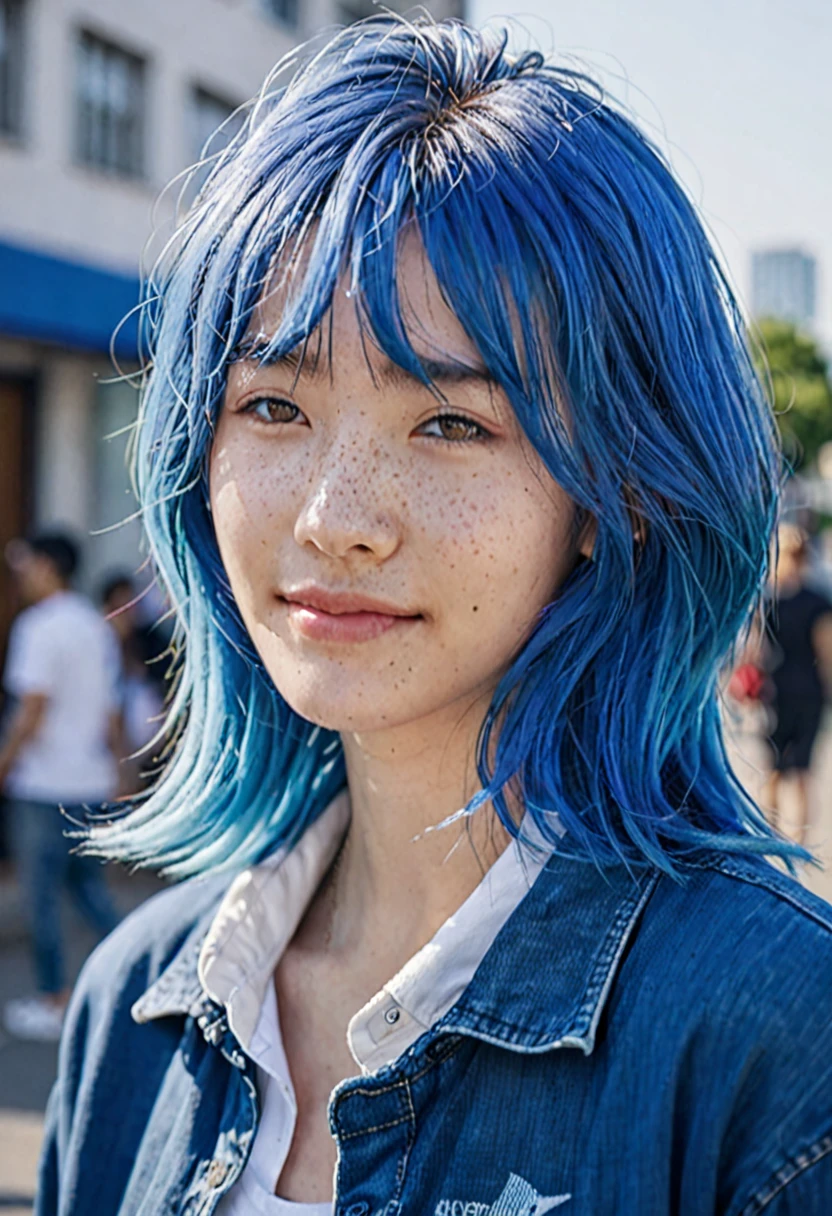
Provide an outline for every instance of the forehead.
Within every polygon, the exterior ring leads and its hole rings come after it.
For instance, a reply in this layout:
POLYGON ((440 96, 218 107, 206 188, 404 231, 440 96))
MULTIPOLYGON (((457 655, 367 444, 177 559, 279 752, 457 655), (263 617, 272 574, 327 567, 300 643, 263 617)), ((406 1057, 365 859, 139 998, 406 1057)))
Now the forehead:
MULTIPOLYGON (((446 301, 418 233, 414 227, 409 227, 401 234, 397 251, 395 289, 407 335, 415 353, 426 366, 443 360, 485 372, 479 351, 446 301)), ((363 329, 346 273, 337 284, 323 331, 310 336, 306 353, 319 363, 332 359, 333 366, 356 361, 373 366, 385 360, 364 325, 363 329)), ((254 310, 243 344, 244 350, 262 346, 277 332, 293 293, 300 285, 309 269, 309 257, 306 249, 301 249, 288 267, 278 266, 271 276, 270 285, 254 310)))

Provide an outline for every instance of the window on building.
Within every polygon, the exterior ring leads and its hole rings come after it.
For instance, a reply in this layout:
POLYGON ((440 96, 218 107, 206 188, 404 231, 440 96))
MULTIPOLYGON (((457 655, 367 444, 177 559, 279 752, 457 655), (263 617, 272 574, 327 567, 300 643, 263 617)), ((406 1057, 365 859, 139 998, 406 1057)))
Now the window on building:
POLYGON ((229 142, 241 127, 243 115, 235 115, 238 106, 233 102, 199 86, 192 88, 190 112, 191 130, 191 159, 195 162, 201 159, 204 153, 210 155, 217 152, 229 142))
POLYGON ((265 10, 270 17, 282 23, 291 27, 297 26, 299 14, 299 0, 263 0, 265 10))
POLYGON ((0 0, 0 132, 15 135, 20 134, 22 119, 23 13, 23 0, 0 0))
POLYGON ((443 3, 428 2, 414 7, 410 0, 341 0, 335 6, 335 19, 341 24, 348 24, 373 16, 383 16, 389 11, 405 14, 424 10, 433 14, 435 18, 463 17, 465 10, 464 0, 447 0, 443 3))
POLYGON ((78 70, 76 108, 76 157, 81 164, 130 177, 141 177, 144 172, 145 84, 145 64, 142 59, 86 31, 81 31, 78 46, 78 70))
MULTIPOLYGON (((348 24, 372 16, 382 15, 384 10, 380 8, 370 0, 343 0, 337 6, 339 23, 348 24)), ((394 8, 391 4, 384 7, 394 8)))
POLYGON ((245 115, 236 113, 238 106, 232 101, 200 86, 194 86, 191 91, 189 110, 189 149, 188 156, 190 163, 196 165, 203 160, 207 162, 194 171, 188 183, 186 203, 192 201, 210 171, 212 158, 224 148, 238 132, 244 120, 245 115))

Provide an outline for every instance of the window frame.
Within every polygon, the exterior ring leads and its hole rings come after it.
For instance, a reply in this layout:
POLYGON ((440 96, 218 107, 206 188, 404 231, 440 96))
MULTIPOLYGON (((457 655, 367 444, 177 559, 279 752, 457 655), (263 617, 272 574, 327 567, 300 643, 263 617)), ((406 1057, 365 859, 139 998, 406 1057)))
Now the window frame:
POLYGON ((185 191, 185 201, 188 205, 196 196, 210 170, 210 166, 196 169, 207 141, 216 141, 210 153, 212 160, 237 133, 244 120, 242 113, 237 123, 230 124, 226 132, 227 138, 220 141, 214 140, 219 127, 244 107, 244 102, 232 102, 230 95, 213 88, 202 80, 192 78, 187 83, 187 103, 185 107, 186 130, 186 162, 190 168, 191 175, 185 191), (221 123, 211 124, 211 130, 207 131, 208 124, 197 132, 199 105, 204 102, 222 109, 227 112, 221 123))
POLYGON ((9 43, 12 47, 12 55, 0 60, 0 139, 20 141, 24 133, 24 98, 25 76, 27 7, 26 0, 0 0, 0 8, 3 12, 5 20, 11 18, 5 29, 13 31, 9 43))
POLYGON ((124 181, 146 182, 148 175, 148 160, 149 58, 90 26, 84 24, 76 27, 74 40, 75 70, 72 152, 73 162, 83 169, 124 181), (110 103, 91 97, 90 81, 94 69, 99 75, 97 86, 103 94, 120 86, 126 88, 126 100, 121 113, 110 103), (116 64, 123 70, 122 81, 118 81, 115 69, 116 64), (98 55, 97 69, 92 67, 92 54, 98 55))
POLYGON ((382 15, 384 10, 373 4, 368 0, 364 2, 360 0, 338 0, 337 8, 338 19, 341 24, 349 25, 376 15, 382 15), (360 9, 365 11, 355 11, 360 9))
POLYGON ((273 21, 291 30, 297 30, 300 25, 300 17, 301 9, 300 0, 260 0, 262 10, 269 20, 273 21), (293 11, 293 15, 286 15, 277 11, 278 7, 290 7, 293 11))

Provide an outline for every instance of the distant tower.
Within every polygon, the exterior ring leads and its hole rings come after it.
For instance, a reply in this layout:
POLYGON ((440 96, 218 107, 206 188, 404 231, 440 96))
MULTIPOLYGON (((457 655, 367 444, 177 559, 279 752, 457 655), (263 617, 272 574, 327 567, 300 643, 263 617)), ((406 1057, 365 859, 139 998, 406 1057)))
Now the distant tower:
POLYGON ((817 264, 815 258, 798 248, 757 251, 752 254, 752 309, 755 317, 772 317, 789 321, 802 328, 812 328, 815 320, 817 264))

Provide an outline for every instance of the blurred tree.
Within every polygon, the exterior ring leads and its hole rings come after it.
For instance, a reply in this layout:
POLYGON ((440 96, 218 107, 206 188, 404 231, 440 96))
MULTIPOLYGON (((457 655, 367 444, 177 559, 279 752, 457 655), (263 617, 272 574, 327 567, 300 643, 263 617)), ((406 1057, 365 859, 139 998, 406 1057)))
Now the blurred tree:
POLYGON ((827 362, 813 338, 797 330, 793 323, 764 317, 757 326, 765 358, 758 352, 758 368, 765 379, 769 376, 774 399, 774 406, 786 456, 792 468, 796 470, 809 464, 814 460, 821 445, 832 439, 832 389, 827 362))

